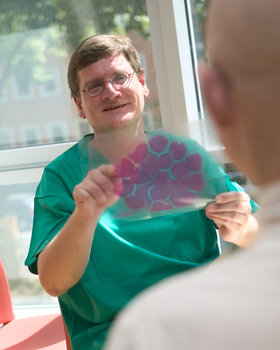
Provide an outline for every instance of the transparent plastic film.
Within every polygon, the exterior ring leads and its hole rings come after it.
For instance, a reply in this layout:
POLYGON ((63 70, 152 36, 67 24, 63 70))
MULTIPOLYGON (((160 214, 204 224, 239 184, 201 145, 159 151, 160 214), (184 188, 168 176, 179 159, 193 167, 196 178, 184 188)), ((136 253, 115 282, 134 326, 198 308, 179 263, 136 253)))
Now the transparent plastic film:
MULTIPOLYGON (((106 210, 101 218, 101 222, 111 221, 116 219, 131 220, 141 220, 161 216, 203 209, 208 203, 213 201, 216 195, 227 191, 226 178, 222 169, 206 150, 197 143, 189 138, 179 137, 169 133, 150 131, 147 135, 146 141, 137 143, 122 157, 113 163, 122 185, 116 190, 119 197, 117 202, 106 210)), ((110 164, 109 160, 103 155, 89 142, 87 147, 88 169, 92 169, 104 164, 110 164)), ((123 155, 123 145, 120 146, 123 155)))

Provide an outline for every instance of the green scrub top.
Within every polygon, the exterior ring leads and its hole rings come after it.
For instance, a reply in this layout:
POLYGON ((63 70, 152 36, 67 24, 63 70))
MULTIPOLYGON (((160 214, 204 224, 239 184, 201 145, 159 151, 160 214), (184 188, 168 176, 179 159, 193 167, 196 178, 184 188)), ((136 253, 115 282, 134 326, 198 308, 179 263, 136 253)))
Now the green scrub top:
MULTIPOLYGON (((64 320, 70 336, 73 350, 78 349, 101 349, 104 343, 106 335, 111 323, 118 312, 137 294, 146 288, 167 277, 211 261, 219 255, 219 249, 217 233, 213 222, 206 217, 203 208, 184 211, 180 210, 153 216, 148 219, 140 219, 131 215, 128 219, 117 215, 118 204, 104 213, 104 221, 101 217, 96 229, 89 260, 86 270, 79 282, 58 298, 64 320), (115 216, 115 220, 108 220, 111 216, 115 216)), ((107 162, 100 154, 89 146, 94 135, 87 135, 81 141, 57 158, 46 167, 36 193, 34 205, 34 218, 32 235, 29 252, 25 262, 31 272, 37 274, 37 256, 61 229, 74 210, 75 204, 72 195, 75 185, 81 182, 88 170, 107 162)), ((204 150, 193 141, 185 140, 188 150, 194 149, 202 154, 203 165, 202 169, 207 178, 204 183, 211 183, 211 193, 213 197, 220 192, 242 190, 237 184, 232 183, 223 171, 204 150)), ((256 205, 252 203, 254 210, 256 205)))

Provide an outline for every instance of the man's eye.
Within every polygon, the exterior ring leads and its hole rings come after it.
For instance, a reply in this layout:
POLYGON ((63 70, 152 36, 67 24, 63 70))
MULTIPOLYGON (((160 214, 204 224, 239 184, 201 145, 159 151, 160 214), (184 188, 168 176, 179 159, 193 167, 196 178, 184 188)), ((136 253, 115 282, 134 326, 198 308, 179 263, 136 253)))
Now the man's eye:
POLYGON ((89 92, 94 91, 98 91, 101 87, 102 89, 102 84, 98 83, 94 83, 90 85, 89 85, 87 89, 89 92))
POLYGON ((125 83, 125 82, 127 78, 127 76, 123 74, 116 74, 118 75, 114 76, 113 81, 114 83, 118 83, 121 84, 125 83))

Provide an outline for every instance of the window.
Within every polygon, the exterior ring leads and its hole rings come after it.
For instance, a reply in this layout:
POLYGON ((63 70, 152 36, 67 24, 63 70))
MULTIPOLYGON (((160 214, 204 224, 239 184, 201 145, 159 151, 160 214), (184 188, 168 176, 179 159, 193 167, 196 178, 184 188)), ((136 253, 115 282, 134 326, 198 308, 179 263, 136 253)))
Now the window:
POLYGON ((157 107, 158 99, 154 75, 152 52, 147 11, 145 0, 137 1, 137 7, 134 0, 101 2, 96 0, 85 0, 77 6, 72 2, 65 4, 63 0, 53 1, 27 0, 24 6, 17 0, 11 3, 7 0, 1 2, 0 8, 2 16, 0 20, 0 44, 2 49, 0 55, 0 68, 3 73, 1 77, 0 92, 2 105, 1 116, 1 128, 14 128, 14 144, 9 144, 9 147, 23 147, 30 144, 31 130, 28 137, 23 138, 18 131, 28 124, 37 124, 42 131, 33 138, 34 144, 41 145, 59 141, 47 136, 46 122, 56 122, 57 118, 67 126, 59 142, 75 141, 81 138, 78 113, 71 99, 66 77, 69 58, 73 50, 83 38, 99 33, 114 32, 130 36, 134 44, 138 48, 144 61, 147 74, 150 78, 150 86, 154 92, 151 97, 151 102, 146 107, 151 117, 159 122, 147 124, 160 126, 160 115, 157 107))
MULTIPOLYGON (((246 191, 250 195, 253 200, 257 201, 256 187, 251 183, 249 177, 235 169, 235 167, 224 155, 222 150, 224 150, 211 123, 206 106, 204 105, 201 97, 198 79, 196 73, 196 86, 199 111, 201 119, 193 124, 192 134, 195 139, 200 140, 203 145, 215 156, 220 163, 224 165, 224 171, 228 174, 232 181, 239 183, 246 191)), ((203 41, 204 31, 204 23, 207 13, 207 5, 208 1, 202 0, 185 0, 189 24, 191 48, 193 55, 193 63, 194 71, 197 72, 198 61, 207 61, 207 52, 205 49, 203 41)))
POLYGON ((15 76, 13 82, 12 87, 13 97, 14 101, 19 101, 32 100, 33 96, 33 90, 31 84, 30 77, 28 73, 29 72, 23 73, 22 71, 22 75, 20 74, 15 76))
MULTIPOLYGON (((163 2, 159 0, 147 0, 147 5, 150 18, 150 25, 155 67, 161 112, 161 116, 163 128, 180 135, 187 136, 195 139, 211 152, 221 162, 223 158, 220 144, 208 118, 205 118, 205 111, 202 102, 197 70, 198 61, 201 57, 196 49, 196 43, 199 37, 194 35, 201 29, 194 20, 196 12, 194 5, 206 2, 201 0, 171 0, 163 2)), ((200 47, 199 52, 202 52, 202 42, 200 39, 198 47, 200 47)))
POLYGON ((7 91, 3 89, 1 90, 0 91, 0 104, 3 104, 7 102, 7 91))
POLYGON ((0 248, 1 258, 8 277, 14 304, 42 304, 44 299, 49 303, 53 303, 56 301, 49 297, 42 289, 36 276, 32 276, 26 269, 23 264, 30 240, 30 232, 32 224, 33 208, 33 201, 34 193, 37 183, 21 183, 23 184, 3 185, 0 186, 0 195, 2 199, 0 206, 0 248))
POLYGON ((48 139, 55 143, 57 143, 63 141, 65 138, 66 133, 67 135, 67 124, 64 122, 53 122, 46 125, 46 127, 47 135, 48 139))
POLYGON ((61 84, 60 75, 61 73, 57 67, 49 67, 47 68, 46 69, 46 75, 44 79, 40 84, 40 95, 43 97, 50 98, 56 96, 60 96, 61 92, 61 84))
POLYGON ((23 126, 21 131, 22 137, 22 142, 28 146, 35 145, 37 144, 39 139, 40 139, 40 130, 38 126, 36 125, 26 125, 28 126, 23 126))
POLYGON ((13 129, 11 128, 1 128, 0 131, 0 147, 3 148, 9 148, 14 142, 14 136, 13 129))

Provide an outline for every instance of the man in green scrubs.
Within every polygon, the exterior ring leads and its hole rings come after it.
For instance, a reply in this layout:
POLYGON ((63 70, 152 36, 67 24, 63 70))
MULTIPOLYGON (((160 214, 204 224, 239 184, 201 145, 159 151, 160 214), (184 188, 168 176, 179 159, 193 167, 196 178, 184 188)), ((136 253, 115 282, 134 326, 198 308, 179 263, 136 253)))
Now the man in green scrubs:
POLYGON ((29 252, 26 262, 31 272, 38 274, 43 287, 50 295, 58 297, 63 316, 70 336, 73 349, 101 349, 110 325, 116 315, 136 294, 155 283, 169 276, 209 262, 219 255, 216 227, 224 239, 240 246, 247 246, 253 241, 257 230, 257 222, 251 213, 255 206, 241 189, 229 179, 204 150, 191 140, 173 139, 170 135, 144 131, 143 120, 144 101, 149 93, 138 54, 128 38, 112 35, 98 35, 84 40, 72 55, 69 66, 68 77, 69 86, 81 118, 87 119, 94 131, 48 165, 45 170, 36 192, 33 229, 29 252), (205 208, 195 209, 195 201, 201 194, 214 201, 205 208), (177 185, 181 190, 176 192, 177 185))

